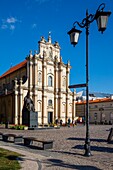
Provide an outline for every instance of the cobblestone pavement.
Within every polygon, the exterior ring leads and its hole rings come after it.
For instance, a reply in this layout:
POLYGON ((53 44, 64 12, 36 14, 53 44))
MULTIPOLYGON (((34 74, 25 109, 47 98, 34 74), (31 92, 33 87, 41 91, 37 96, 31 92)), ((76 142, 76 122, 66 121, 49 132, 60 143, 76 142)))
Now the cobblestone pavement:
MULTIPOLYGON (((78 126, 67 128, 69 127, 62 127, 59 129, 55 129, 33 130, 15 130, 0 128, 0 132, 7 133, 5 132, 9 133, 20 134, 24 136, 29 136, 36 137, 40 139, 45 139, 54 140, 54 142, 53 149, 45 150, 40 149, 41 146, 34 142, 32 146, 30 147, 26 147, 22 144, 24 143, 16 144, 15 144, 11 142, 4 142, 0 141, 0 146, 8 147, 11 148, 18 149, 19 151, 27 156, 28 165, 30 166, 30 162, 34 157, 35 162, 33 163, 37 163, 37 166, 33 166, 37 168, 32 168, 30 167, 30 169, 55 170, 66 170, 70 169, 85 170, 113 170, 113 137, 111 143, 107 144, 107 139, 110 131, 111 125, 90 125, 90 130, 91 148, 91 152, 92 156, 88 157, 84 156, 84 146, 85 140, 86 130, 84 125, 76 125, 78 126)), ((28 170, 27 168, 26 166, 26 170, 28 170)))

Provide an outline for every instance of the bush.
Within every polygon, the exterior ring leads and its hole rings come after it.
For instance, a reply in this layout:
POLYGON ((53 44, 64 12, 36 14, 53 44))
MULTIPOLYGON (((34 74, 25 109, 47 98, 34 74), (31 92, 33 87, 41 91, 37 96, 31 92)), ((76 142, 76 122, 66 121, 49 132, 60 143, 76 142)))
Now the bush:
POLYGON ((18 125, 16 125, 15 128, 16 130, 20 130, 20 126, 18 125))
POLYGON ((23 129, 28 126, 23 125, 13 125, 9 127, 12 129, 19 130, 25 130, 23 129))
POLYGON ((24 130, 24 127, 26 126, 22 125, 20 126, 20 130, 24 130))

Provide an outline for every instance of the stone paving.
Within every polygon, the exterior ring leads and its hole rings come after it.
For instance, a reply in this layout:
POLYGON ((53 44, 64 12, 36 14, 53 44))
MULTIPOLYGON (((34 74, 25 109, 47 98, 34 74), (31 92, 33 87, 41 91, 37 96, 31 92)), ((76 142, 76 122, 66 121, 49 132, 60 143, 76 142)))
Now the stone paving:
MULTIPOLYGON (((32 146, 31 147, 27 147, 23 146, 23 143, 17 144, 16 144, 9 142, 4 142, 0 141, 0 145, 6 147, 12 147, 16 149, 19 149, 21 153, 26 154, 26 156, 30 156, 31 154, 31 158, 35 157, 34 158, 37 163, 38 167, 36 168, 31 168, 30 166, 30 169, 55 170, 66 170, 70 169, 85 170, 113 170, 113 137, 111 143, 107 144, 107 139, 110 131, 111 125, 90 125, 90 130, 91 148, 91 152, 92 156, 88 157, 84 156, 84 147, 86 130, 84 125, 76 125, 78 126, 67 128, 69 127, 61 127, 60 129, 28 130, 15 130, 0 128, 0 132, 7 133, 5 132, 9 133, 20 134, 24 136, 29 136, 36 137, 40 139, 45 139, 54 140, 54 142, 53 149, 47 150, 42 150, 38 147, 42 147, 41 146, 34 142, 32 146)), ((27 161, 29 166, 29 161, 33 161, 29 159, 27 161)))

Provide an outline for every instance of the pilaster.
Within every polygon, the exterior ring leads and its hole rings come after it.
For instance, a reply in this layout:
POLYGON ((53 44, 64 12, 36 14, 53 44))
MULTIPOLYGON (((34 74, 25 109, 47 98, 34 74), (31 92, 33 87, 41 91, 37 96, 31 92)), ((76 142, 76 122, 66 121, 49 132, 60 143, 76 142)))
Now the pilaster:
POLYGON ((54 90, 55 88, 54 93, 54 120, 58 119, 58 94, 57 96, 58 88, 58 65, 57 60, 56 58, 54 65, 54 90))
POLYGON ((76 102, 75 104, 76 98, 76 92, 74 90, 72 100, 72 119, 73 119, 77 116, 75 115, 76 113, 76 105, 75 107, 76 102))
POLYGON ((36 112, 37 110, 37 102, 38 88, 38 84, 37 86, 38 78, 38 66, 37 57, 38 57, 36 53, 33 57, 34 64, 33 62, 33 64, 34 68, 33 66, 34 71, 33 69, 34 77, 34 87, 33 85, 34 90, 33 99, 36 112))
MULTIPOLYGON (((33 60, 32 62, 33 58, 32 51, 30 51, 30 53, 28 57, 26 58, 28 62, 27 66, 28 72, 27 70, 28 80, 28 84, 29 92, 31 92, 33 87, 33 79, 32 81, 33 75, 33 60)), ((30 97, 31 97, 31 96, 30 95, 30 97)))
POLYGON ((20 90, 20 95, 19 96, 20 100, 18 101, 20 101, 19 114, 19 122, 17 123, 22 124, 22 115, 23 101, 23 95, 22 82, 22 77, 20 80, 20 88, 19 86, 20 90))
POLYGON ((47 117, 47 101, 46 90, 45 92, 47 85, 47 69, 46 62, 45 58, 43 58, 42 69, 42 74, 43 72, 42 77, 42 124, 43 126, 45 122, 45 118, 47 117))
POLYGON ((17 82, 17 78, 15 78, 15 121, 14 122, 17 126, 18 124, 18 98, 17 100, 18 96, 18 88, 17 90, 18 87, 17 82))
POLYGON ((58 97, 58 102, 59 106, 58 113, 58 118, 60 119, 61 118, 62 108, 62 58, 60 58, 59 72, 59 76, 58 74, 59 79, 59 83, 58 90, 59 88, 58 97))

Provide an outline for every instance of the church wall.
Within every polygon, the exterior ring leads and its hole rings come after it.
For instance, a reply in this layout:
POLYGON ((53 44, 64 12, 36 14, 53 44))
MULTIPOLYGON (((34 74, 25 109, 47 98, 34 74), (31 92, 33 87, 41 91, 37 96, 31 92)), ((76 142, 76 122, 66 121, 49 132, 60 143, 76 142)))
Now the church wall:
POLYGON ((8 96, 4 96, 0 97, 0 122, 4 123, 9 122, 9 123, 13 123, 13 108, 12 105, 13 107, 12 103, 13 105, 12 99, 13 101, 13 96, 11 95, 6 95, 8 96))

